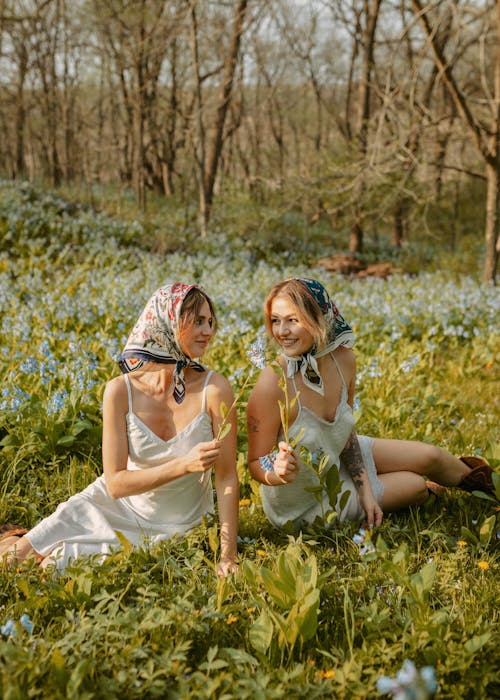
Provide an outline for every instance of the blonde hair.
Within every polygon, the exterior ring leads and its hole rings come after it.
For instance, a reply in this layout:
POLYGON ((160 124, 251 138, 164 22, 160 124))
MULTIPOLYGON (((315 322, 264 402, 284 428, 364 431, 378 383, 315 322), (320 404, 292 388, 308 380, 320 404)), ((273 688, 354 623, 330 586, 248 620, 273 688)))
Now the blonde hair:
POLYGON ((272 304, 275 298, 279 296, 286 298, 295 306, 300 323, 303 325, 313 338, 315 346, 319 349, 326 344, 327 335, 328 329, 326 324, 325 317, 313 296, 304 284, 296 279, 289 279, 277 284, 271 288, 264 303, 264 318, 266 330, 270 338, 273 337, 271 320, 272 310, 272 304))

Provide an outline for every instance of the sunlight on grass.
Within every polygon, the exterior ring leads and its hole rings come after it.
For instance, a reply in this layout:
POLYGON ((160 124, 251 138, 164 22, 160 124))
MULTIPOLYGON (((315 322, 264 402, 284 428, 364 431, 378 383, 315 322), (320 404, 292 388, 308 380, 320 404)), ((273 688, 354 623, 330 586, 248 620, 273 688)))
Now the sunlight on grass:
MULTIPOLYGON (((94 697, 171 698, 374 698, 406 669, 398 682, 424 683, 421 669, 432 668, 442 698, 486 698, 498 695, 498 589, 500 514, 497 504, 451 489, 419 508, 388 516, 367 543, 358 523, 337 524, 332 530, 311 526, 300 535, 279 533, 264 518, 258 492, 247 474, 244 405, 250 386, 244 386, 251 369, 247 354, 250 344, 263 335, 261 306, 268 287, 285 276, 311 274, 311 270, 291 257, 265 256, 265 235, 257 259, 248 244, 231 244, 219 233, 206 248, 157 254, 136 245, 144 235, 143 224, 66 208, 62 199, 9 185, 1 190, 0 306, 1 310, 0 518, 29 527, 100 474, 101 400, 105 382, 117 373, 116 359, 133 320, 152 291, 169 279, 193 280, 205 287, 216 303, 221 325, 206 362, 227 376, 239 392, 240 572, 220 583, 214 572, 214 525, 207 521, 182 539, 165 542, 149 550, 118 550, 102 563, 82 559, 61 576, 39 570, 32 561, 12 572, 0 567, 0 696, 5 697, 94 697)), ((478 452, 499 468, 499 292, 494 287, 482 288, 471 278, 427 273, 382 280, 351 280, 315 271, 355 329, 359 381, 355 407, 360 433, 436 442, 457 454, 478 452)))

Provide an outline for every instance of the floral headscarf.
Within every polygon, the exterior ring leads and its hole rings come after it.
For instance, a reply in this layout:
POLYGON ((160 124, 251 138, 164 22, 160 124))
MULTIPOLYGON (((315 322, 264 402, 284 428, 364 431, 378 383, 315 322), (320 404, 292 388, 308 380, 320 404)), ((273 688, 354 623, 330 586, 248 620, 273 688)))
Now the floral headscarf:
POLYGON ((322 378, 318 367, 317 358, 324 356, 340 346, 352 347, 356 341, 351 327, 345 320, 323 286, 316 280, 304 278, 293 278, 305 287, 317 303, 325 317, 327 328, 326 346, 318 351, 313 347, 309 352, 297 357, 289 357, 284 355, 287 365, 287 376, 291 378, 300 370, 305 385, 320 394, 324 395, 324 387, 322 378))
POLYGON ((184 368, 189 366, 199 372, 206 371, 203 366, 187 357, 180 347, 177 336, 182 305, 188 293, 194 288, 201 289, 197 284, 187 285, 179 282, 175 282, 160 287, 149 300, 129 336, 124 349, 118 361, 120 368, 124 374, 140 369, 146 361, 169 364, 175 364, 174 375, 174 389, 173 394, 177 403, 181 404, 185 396, 184 368))

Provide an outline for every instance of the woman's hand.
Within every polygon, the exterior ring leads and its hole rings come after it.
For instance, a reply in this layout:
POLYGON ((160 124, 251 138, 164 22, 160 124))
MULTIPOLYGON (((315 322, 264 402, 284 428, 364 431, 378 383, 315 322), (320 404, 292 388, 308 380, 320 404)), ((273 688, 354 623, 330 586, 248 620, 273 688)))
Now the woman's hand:
POLYGON ((285 442, 281 441, 278 446, 279 450, 274 462, 274 472, 281 481, 283 483, 292 483, 295 479, 299 470, 299 461, 297 455, 291 446, 285 442))
POLYGON ((366 488, 366 485, 359 490, 359 497, 361 505, 365 512, 367 519, 367 524, 369 527, 378 526, 382 523, 383 516, 383 512, 376 500, 374 496, 371 488, 366 488))
POLYGON ((232 574, 237 572, 238 566, 237 562, 230 558, 222 558, 217 565, 217 574, 219 578, 224 578, 232 574))
POLYGON ((213 467, 220 453, 222 442, 215 439, 211 441, 199 443, 192 448, 186 455, 187 465, 187 472, 204 472, 213 467))

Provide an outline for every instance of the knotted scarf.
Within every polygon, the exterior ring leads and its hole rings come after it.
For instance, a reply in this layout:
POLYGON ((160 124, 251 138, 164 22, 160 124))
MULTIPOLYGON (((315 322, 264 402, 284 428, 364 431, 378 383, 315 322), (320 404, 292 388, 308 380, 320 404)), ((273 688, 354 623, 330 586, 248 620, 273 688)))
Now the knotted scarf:
POLYGON ((206 371, 202 365, 190 359, 182 350, 178 341, 178 335, 179 322, 182 305, 189 291, 195 288, 201 289, 198 285, 187 285, 179 282, 175 282, 161 287, 151 296, 129 336, 124 349, 118 361, 122 373, 128 373, 139 369, 148 361, 167 364, 175 364, 173 378, 174 386, 173 395, 175 400, 179 405, 184 400, 185 394, 184 367, 190 367, 199 372, 206 371))
POLYGON ((319 306, 325 318, 327 328, 326 345, 318 351, 314 345, 309 352, 297 357, 290 357, 284 355, 287 365, 287 377, 292 378, 300 371, 304 384, 319 394, 324 395, 324 385, 318 366, 317 359, 329 353, 340 346, 352 347, 356 341, 350 325, 345 320, 323 286, 316 280, 304 278, 293 278, 302 284, 307 289, 319 306))

